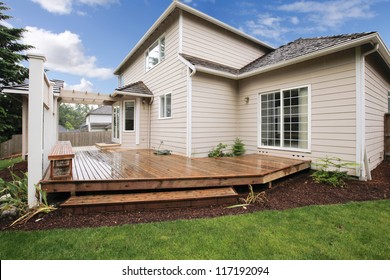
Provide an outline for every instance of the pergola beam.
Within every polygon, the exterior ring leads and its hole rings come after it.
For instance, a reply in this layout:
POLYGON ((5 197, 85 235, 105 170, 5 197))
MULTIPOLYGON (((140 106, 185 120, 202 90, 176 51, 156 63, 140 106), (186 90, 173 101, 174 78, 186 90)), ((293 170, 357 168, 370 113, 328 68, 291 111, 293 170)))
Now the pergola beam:
POLYGON ((118 98, 114 98, 110 93, 110 95, 97 93, 84 92, 80 91, 69 90, 61 89, 61 91, 59 97, 59 101, 62 103, 67 103, 88 104, 109 104, 118 101, 118 98))

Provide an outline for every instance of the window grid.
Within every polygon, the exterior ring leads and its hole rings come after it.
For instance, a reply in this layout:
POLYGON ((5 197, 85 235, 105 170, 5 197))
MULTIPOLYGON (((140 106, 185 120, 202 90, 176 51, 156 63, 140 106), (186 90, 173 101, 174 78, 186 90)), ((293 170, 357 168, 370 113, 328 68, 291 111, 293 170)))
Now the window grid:
POLYGON ((308 120, 308 87, 303 87, 301 88, 289 89, 271 93, 261 94, 260 108, 261 112, 261 145, 271 147, 279 147, 295 149, 308 149, 308 142, 309 136, 308 127, 309 129, 308 120))
POLYGON ((153 43, 146 52, 145 55, 146 71, 148 71, 161 62, 164 61, 165 57, 165 37, 163 36, 153 43))
POLYGON ((172 95, 173 94, 170 93, 160 96, 160 118, 170 118, 172 115, 172 95))

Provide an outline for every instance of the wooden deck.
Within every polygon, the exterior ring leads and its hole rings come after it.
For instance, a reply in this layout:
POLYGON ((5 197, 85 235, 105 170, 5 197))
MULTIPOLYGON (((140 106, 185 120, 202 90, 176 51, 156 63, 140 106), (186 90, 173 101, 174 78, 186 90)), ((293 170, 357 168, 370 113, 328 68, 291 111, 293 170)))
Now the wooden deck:
POLYGON ((72 180, 52 180, 47 176, 41 181, 42 189, 48 192, 87 192, 116 191, 128 191, 174 189, 180 190, 192 188, 220 187, 229 186, 266 183, 305 169, 310 168, 310 161, 262 155, 247 155, 239 157, 225 158, 201 158, 191 159, 177 155, 156 155, 150 150, 130 150, 118 148, 113 150, 83 149, 76 148, 73 169, 73 175, 72 180))

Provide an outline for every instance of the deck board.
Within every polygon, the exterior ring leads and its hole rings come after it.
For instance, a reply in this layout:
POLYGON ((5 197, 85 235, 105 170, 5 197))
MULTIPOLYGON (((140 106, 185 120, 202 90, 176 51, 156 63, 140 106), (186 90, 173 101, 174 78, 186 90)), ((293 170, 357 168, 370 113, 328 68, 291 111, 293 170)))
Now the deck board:
POLYGON ((177 155, 156 155, 150 150, 131 150, 120 148, 110 150, 103 150, 93 149, 89 150, 75 149, 75 154, 72 180, 64 181, 58 180, 54 181, 44 177, 41 183, 44 190, 49 192, 88 191, 161 189, 169 188, 173 189, 215 186, 219 187, 246 184, 266 183, 273 180, 299 171, 310 167, 310 161, 305 160, 254 154, 237 157, 221 158, 197 158, 191 159, 177 155))

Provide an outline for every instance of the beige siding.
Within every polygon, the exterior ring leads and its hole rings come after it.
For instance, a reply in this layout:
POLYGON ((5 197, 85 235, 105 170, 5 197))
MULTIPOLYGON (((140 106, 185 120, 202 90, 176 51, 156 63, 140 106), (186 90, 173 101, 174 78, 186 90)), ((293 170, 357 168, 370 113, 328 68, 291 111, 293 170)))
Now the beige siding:
POLYGON ((355 161, 356 147, 356 111, 355 96, 356 92, 355 79, 355 55, 353 49, 289 67, 284 69, 270 72, 240 81, 239 86, 240 95, 239 100, 239 133, 246 146, 249 153, 264 153, 284 155, 295 157, 311 159, 315 162, 318 159, 328 155, 339 157, 347 161, 355 161), (302 86, 311 86, 311 148, 309 153, 267 149, 257 148, 258 134, 258 94, 269 91, 302 86), (244 97, 249 97, 249 104, 244 103, 244 97))
POLYGON ((383 161, 384 157, 384 114, 387 113, 388 107, 388 92, 390 88, 390 81, 388 76, 384 78, 385 74, 381 74, 378 70, 380 67, 374 60, 367 58, 367 62, 365 64, 365 92, 366 122, 366 147, 370 169, 371 170, 373 169, 383 161))
POLYGON ((250 41, 228 31, 187 13, 184 13, 183 20, 183 53, 198 57, 232 67, 237 68, 241 68, 264 54, 264 50, 258 45, 250 41))
POLYGON ((192 155, 195 157, 205 157, 211 149, 221 142, 231 145, 238 135, 237 126, 237 103, 238 99, 237 88, 237 82, 219 77, 197 73, 193 79, 192 102, 192 155))
MULTIPOLYGON (((164 144, 161 148, 172 150, 175 153, 182 154, 186 154, 186 95, 187 91, 186 82, 186 71, 185 67, 178 59, 177 53, 178 45, 178 20, 171 19, 164 30, 152 36, 155 40, 150 40, 150 45, 158 38, 165 33, 166 49, 165 60, 147 72, 145 70, 145 65, 144 52, 149 45, 145 45, 143 49, 138 52, 136 56, 132 58, 131 65, 124 71, 123 76, 124 84, 127 84, 139 81, 143 81, 154 94, 154 100, 151 106, 151 117, 150 121, 151 129, 151 147, 158 148, 162 140, 164 144), (172 118, 168 119, 159 119, 159 96, 172 92, 172 118)), ((140 105, 142 109, 140 122, 141 130, 140 142, 147 137, 149 122, 147 106, 140 105)), ((135 138, 133 134, 129 133, 128 135, 124 134, 122 140, 125 146, 131 147, 135 138)))

